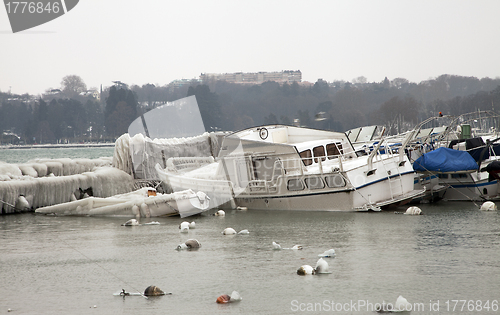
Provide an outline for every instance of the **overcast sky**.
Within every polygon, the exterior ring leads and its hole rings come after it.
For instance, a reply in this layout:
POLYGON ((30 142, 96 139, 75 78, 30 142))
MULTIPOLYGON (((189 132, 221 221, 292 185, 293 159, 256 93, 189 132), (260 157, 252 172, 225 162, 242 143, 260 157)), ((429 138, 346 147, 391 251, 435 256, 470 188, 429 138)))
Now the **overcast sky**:
POLYGON ((176 79, 198 78, 201 73, 217 73, 301 70, 305 81, 315 82, 319 78, 329 81, 340 80, 348 81, 364 75, 370 83, 400 77, 416 82, 446 74, 494 78, 500 76, 500 0, 494 0, 420 0, 315 1, 233 0, 172 1, 168 0, 80 0, 77 6, 66 14, 50 22, 20 33, 12 34, 5 7, 0 7, 0 92, 40 94, 48 88, 59 88, 62 77, 71 74, 80 75, 88 87, 110 86, 114 80, 141 85, 148 83, 164 85, 176 79))

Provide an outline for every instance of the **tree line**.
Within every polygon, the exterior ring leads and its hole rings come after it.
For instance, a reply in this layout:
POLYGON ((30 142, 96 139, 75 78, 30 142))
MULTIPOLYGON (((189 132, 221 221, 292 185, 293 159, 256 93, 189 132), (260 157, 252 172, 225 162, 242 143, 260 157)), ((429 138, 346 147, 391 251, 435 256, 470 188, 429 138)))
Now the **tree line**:
POLYGON ((221 130, 234 131, 262 124, 294 124, 313 128, 343 131, 366 125, 385 125, 393 134, 410 128, 419 122, 438 113, 457 115, 478 110, 500 110, 500 79, 444 75, 416 84, 400 77, 392 80, 386 78, 380 82, 368 82, 363 76, 349 82, 343 81, 327 82, 321 79, 310 85, 296 83, 282 84, 270 81, 254 85, 243 85, 220 81, 199 82, 193 81, 183 86, 172 87, 149 84, 128 86, 120 82, 99 92, 100 100, 84 93, 86 86, 78 76, 66 76, 58 92, 37 97, 26 94, 16 95, 0 92, 0 128, 3 132, 1 142, 13 142, 5 135, 9 133, 19 135, 18 143, 50 143, 112 141, 127 131, 129 124, 143 113, 163 104, 186 96, 195 95, 207 131, 221 130))

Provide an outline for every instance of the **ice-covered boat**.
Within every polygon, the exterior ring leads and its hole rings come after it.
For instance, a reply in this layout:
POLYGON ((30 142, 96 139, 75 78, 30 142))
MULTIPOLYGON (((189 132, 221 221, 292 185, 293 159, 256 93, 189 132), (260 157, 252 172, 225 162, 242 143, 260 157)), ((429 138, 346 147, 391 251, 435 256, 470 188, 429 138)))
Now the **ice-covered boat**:
POLYGON ((201 213, 209 209, 209 199, 207 195, 201 192, 196 193, 191 190, 186 190, 168 194, 157 193, 155 189, 150 187, 145 187, 129 193, 121 194, 106 198, 91 197, 36 209, 34 213, 43 214, 68 215, 93 216, 103 216, 140 217, 157 217, 178 215, 185 217, 201 213))
POLYGON ((404 151, 397 155, 389 151, 383 153, 378 150, 383 141, 379 142, 378 146, 368 154, 358 156, 345 133, 278 125, 251 128, 228 135, 223 140, 218 158, 208 157, 168 158, 165 168, 157 164, 156 169, 160 178, 167 183, 175 190, 191 189, 207 193, 211 199, 211 207, 227 204, 233 207, 240 206, 250 209, 295 210, 331 210, 354 211, 379 210, 384 206, 404 204, 423 191, 414 189, 413 184, 414 171, 404 151))

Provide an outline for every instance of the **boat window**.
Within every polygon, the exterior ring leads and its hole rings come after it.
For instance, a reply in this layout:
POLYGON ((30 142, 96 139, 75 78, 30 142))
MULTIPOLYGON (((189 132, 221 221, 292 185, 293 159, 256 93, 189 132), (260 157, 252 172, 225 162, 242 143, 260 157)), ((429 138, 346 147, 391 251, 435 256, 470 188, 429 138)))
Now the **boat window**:
POLYGON ((325 181, 328 187, 331 188, 345 187, 346 185, 345 179, 340 175, 334 175, 330 176, 327 176, 325 177, 325 181))
POLYGON ((312 157, 311 150, 307 149, 309 150, 305 150, 301 152, 300 153, 300 157, 301 157, 303 162, 305 166, 308 166, 312 164, 312 157))
POLYGON ((335 158, 342 153, 342 144, 340 143, 330 143, 332 144, 327 144, 326 147, 328 159, 332 159, 335 158))
POLYGON ((460 173, 462 174, 451 174, 451 177, 455 179, 460 178, 467 178, 467 174, 466 174, 460 173))
POLYGON ((304 185, 300 179, 289 179, 287 185, 287 189, 290 191, 297 191, 304 190, 304 185))
POLYGON ((318 146, 313 148, 314 160, 315 163, 318 163, 318 157, 321 157, 321 160, 324 161, 325 161, 325 150, 323 146, 318 146))
POLYGON ((443 179, 448 179, 448 174, 438 174, 438 178, 443 179))
POLYGON ((269 181, 273 179, 273 170, 274 172, 274 179, 279 175, 281 175, 281 171, 280 164, 275 161, 279 159, 275 157, 253 157, 252 161, 255 180, 264 180, 269 181), (276 165, 280 169, 274 169, 276 165))
POLYGON ((321 189, 325 187, 325 185, 321 179, 320 177, 309 177, 304 179, 306 186, 310 189, 321 189))

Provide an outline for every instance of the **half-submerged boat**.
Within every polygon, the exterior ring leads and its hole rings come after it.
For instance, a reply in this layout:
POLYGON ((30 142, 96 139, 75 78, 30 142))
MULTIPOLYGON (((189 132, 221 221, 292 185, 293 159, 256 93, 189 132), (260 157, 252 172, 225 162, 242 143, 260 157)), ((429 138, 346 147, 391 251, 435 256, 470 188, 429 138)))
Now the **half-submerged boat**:
POLYGON ((234 207, 241 206, 250 209, 294 210, 328 210, 355 211, 379 210, 384 206, 404 204, 423 191, 414 189, 413 181, 414 173, 412 166, 403 150, 398 155, 389 150, 382 152, 378 150, 383 141, 379 142, 376 148, 369 153, 361 155, 356 153, 348 137, 344 133, 281 125, 272 125, 246 129, 224 137, 218 157, 174 157, 168 159, 165 168, 157 164, 156 168, 159 177, 175 190, 189 189, 206 192, 210 196, 211 207, 225 206, 234 207))
POLYGON ((155 189, 150 187, 145 187, 135 191, 106 198, 90 197, 65 203, 43 207, 36 209, 35 213, 42 214, 65 215, 94 216, 146 217, 156 217, 180 215, 181 217, 185 217, 201 213, 209 209, 209 199, 207 195, 201 192, 196 193, 191 190, 186 190, 168 194, 157 193, 155 189))

